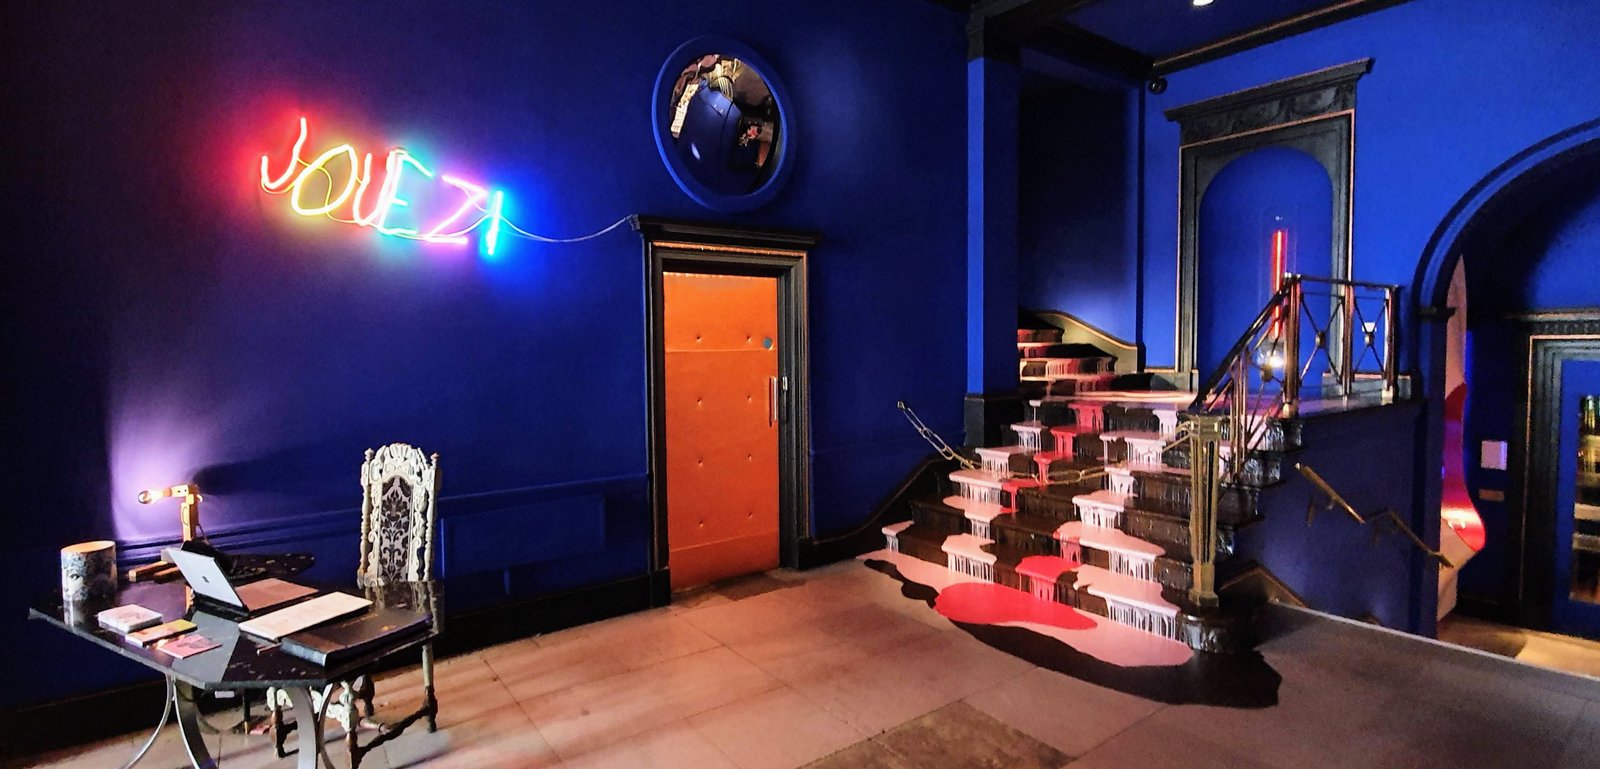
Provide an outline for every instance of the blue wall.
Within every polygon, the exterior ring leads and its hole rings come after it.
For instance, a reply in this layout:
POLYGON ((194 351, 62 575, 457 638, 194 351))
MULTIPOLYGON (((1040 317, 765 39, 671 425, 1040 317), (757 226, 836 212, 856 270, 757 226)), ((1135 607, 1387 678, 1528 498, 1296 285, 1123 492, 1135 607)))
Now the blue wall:
MULTIPOLYGON (((1019 306, 1025 309, 1065 311, 1117 337, 1131 342, 1137 333, 1138 273, 1138 145, 1141 96, 1137 85, 1128 86, 1072 71, 1070 78, 1034 74, 1025 80, 1020 106, 1019 155, 1024 159, 1019 168, 1019 306)), ((1054 75, 1068 67, 1057 64, 1054 75)))
MULTIPOLYGON (((1143 311, 1139 331, 1151 366, 1172 364, 1174 345, 1179 129, 1161 114, 1167 109, 1366 57, 1374 58, 1373 71, 1358 82, 1352 255, 1354 279, 1408 285, 1417 277, 1431 238, 1452 213, 1452 209, 1499 165, 1548 138, 1600 116, 1593 94, 1600 85, 1600 60, 1593 56, 1594 31, 1600 28, 1600 4, 1539 0, 1520 3, 1510 18, 1503 3, 1486 0, 1412 0, 1397 6, 1171 74, 1165 94, 1147 96, 1144 191, 1143 311)), ((1437 532, 1437 490, 1421 480, 1438 471, 1436 427, 1394 438, 1414 450, 1407 463, 1419 480, 1414 486, 1389 486, 1380 501, 1398 508, 1425 538, 1437 532)), ((1369 585, 1377 595, 1340 597, 1331 606, 1364 603, 1413 607, 1402 627, 1429 633, 1433 579, 1415 564, 1390 563, 1386 578, 1369 585)), ((1443 364, 1419 344, 1425 330, 1408 307, 1402 309, 1402 366, 1424 376, 1415 383, 1419 394, 1442 398, 1431 378, 1443 364)), ((1485 335, 1475 328, 1473 355, 1477 371, 1515 365, 1509 358, 1484 358, 1485 335)), ((1353 471, 1347 493, 1366 495, 1372 476, 1353 471)), ((1301 501, 1267 510, 1268 516, 1295 516, 1301 501)), ((1587 278, 1560 269, 1551 274, 1556 285, 1587 278)), ((1379 463, 1364 457, 1336 470, 1379 468, 1379 463)), ((1421 419, 1433 425, 1443 404, 1428 403, 1421 419)), ((1319 582, 1304 589, 1316 596, 1338 586, 1319 582)), ((1486 568, 1474 562, 1462 577, 1465 590, 1475 569, 1486 568)), ((1474 381, 1473 402, 1486 400, 1474 381)), ((1302 261, 1304 272, 1327 274, 1302 261)), ((1499 557, 1487 553, 1484 565, 1499 557)))
POLYGON ((1292 468, 1293 462, 1312 467, 1358 511, 1371 518, 1410 499, 1416 481, 1412 461, 1420 408, 1408 404, 1309 417, 1303 427, 1304 449, 1285 458, 1284 483, 1261 491, 1262 520, 1240 531, 1238 549, 1243 556, 1265 565, 1313 608, 1353 618, 1375 617, 1385 627, 1417 631, 1417 617, 1431 617, 1437 596, 1427 590, 1414 590, 1414 571, 1422 567, 1423 557, 1401 534, 1377 522, 1361 526, 1339 510, 1324 510, 1325 498, 1292 468), (1307 523, 1307 502, 1317 503, 1312 524, 1307 523), (1349 462, 1351 455, 1363 459, 1358 463, 1349 462))
POLYGON ((1165 94, 1148 96, 1146 135, 1144 290, 1146 298, 1141 327, 1151 365, 1170 365, 1173 359, 1174 285, 1176 275, 1178 128, 1161 114, 1166 109, 1366 57, 1375 58, 1374 70, 1358 82, 1353 239, 1354 277, 1359 280, 1410 284, 1429 238, 1471 186, 1516 153, 1558 132, 1596 117, 1600 109, 1589 95, 1600 89, 1600 58, 1593 56, 1594 34, 1600 27, 1600 4, 1542 0, 1517 3, 1514 15, 1495 0, 1412 0, 1407 3, 1172 74, 1165 94))
POLYGON ((8 214, 2 465, 11 470, 0 567, 0 709, 138 678, 143 672, 23 619, 26 598, 53 584, 56 547, 112 534, 131 547, 175 535, 175 504, 136 505, 137 488, 197 478, 205 487, 204 524, 220 541, 320 553, 319 575, 339 579, 352 571, 361 450, 401 439, 443 456, 442 559, 455 608, 486 605, 645 573, 647 557, 643 277, 639 238, 625 228, 581 245, 547 245, 506 238, 492 262, 467 249, 378 241, 370 231, 295 216, 256 186, 258 155, 287 149, 296 115, 310 116, 313 147, 348 139, 376 153, 401 143, 425 160, 504 188, 513 222, 556 237, 591 232, 633 213, 822 231, 811 269, 815 532, 852 528, 926 451, 892 407, 903 398, 946 434, 960 429, 964 252, 963 18, 930 3, 882 0, 840 4, 625 2, 596 13, 537 3, 339 5, 309 2, 126 9, 85 2, 9 9, 0 30, 0 73, 7 98, 4 198, 8 214), (736 217, 710 215, 675 188, 652 143, 647 100, 662 59, 682 41, 706 33, 738 38, 767 56, 785 80, 793 102, 796 169, 783 196, 760 212, 736 217), (20 650, 50 646, 62 655, 46 677, 20 650))

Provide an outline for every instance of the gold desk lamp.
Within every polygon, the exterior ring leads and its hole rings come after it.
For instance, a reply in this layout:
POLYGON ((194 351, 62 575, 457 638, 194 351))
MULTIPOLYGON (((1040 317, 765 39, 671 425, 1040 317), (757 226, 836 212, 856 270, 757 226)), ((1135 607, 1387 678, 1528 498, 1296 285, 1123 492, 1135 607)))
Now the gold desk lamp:
MULTIPOLYGON (((187 543, 203 537, 198 512, 199 503, 203 498, 197 485, 193 483, 185 483, 162 488, 142 490, 137 498, 141 504, 150 504, 161 499, 176 497, 180 498, 180 523, 182 542, 187 543)), ((129 581, 141 581, 161 578, 176 573, 176 567, 164 560, 127 570, 129 581)))

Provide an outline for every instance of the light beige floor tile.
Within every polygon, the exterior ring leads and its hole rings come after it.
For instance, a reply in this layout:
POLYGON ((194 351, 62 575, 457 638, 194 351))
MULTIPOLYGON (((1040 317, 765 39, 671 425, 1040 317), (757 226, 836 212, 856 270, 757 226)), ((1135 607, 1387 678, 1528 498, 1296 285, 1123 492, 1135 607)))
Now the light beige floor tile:
POLYGON ((881 652, 895 649, 934 635, 936 631, 903 615, 870 604, 848 609, 797 625, 767 628, 767 632, 749 633, 727 646, 782 681, 795 682, 813 678, 881 652))
POLYGON ((518 707, 512 705, 432 733, 415 727, 383 747, 391 769, 553 769, 560 766, 559 758, 534 725, 518 707))
POLYGON ((677 722, 568 760, 564 765, 569 769, 710 769, 739 769, 708 740, 684 722, 677 722))
POLYGON ((527 645, 514 652, 485 657, 485 661, 516 700, 526 700, 607 678, 628 671, 630 667, 617 651, 609 647, 590 643, 585 639, 574 639, 569 642, 548 646, 527 645))
POLYGON ((1161 703, 1108 689, 1041 668, 1034 668, 966 698, 966 702, 1000 721, 1009 724, 1072 757, 1080 756, 1163 707, 1161 703))
POLYGON ((779 682, 727 649, 716 648, 523 702, 524 709, 563 758, 579 755, 624 739, 780 686, 779 682))
POLYGON ((689 722, 741 769, 788 769, 816 760, 862 739, 861 734, 811 701, 789 688, 782 688, 754 696, 693 717, 689 722))
MULTIPOLYGON (((438 723, 440 727, 449 727, 513 705, 515 699, 490 666, 475 654, 445 660, 435 665, 435 693, 439 704, 438 723)), ((396 720, 415 711, 421 705, 423 694, 420 667, 412 667, 398 674, 376 680, 374 702, 379 720, 396 720)))
POLYGON ((905 647, 870 657, 809 681, 796 682, 796 689, 863 733, 871 736, 993 685, 1030 668, 1030 664, 990 648, 961 634, 938 634, 905 647))

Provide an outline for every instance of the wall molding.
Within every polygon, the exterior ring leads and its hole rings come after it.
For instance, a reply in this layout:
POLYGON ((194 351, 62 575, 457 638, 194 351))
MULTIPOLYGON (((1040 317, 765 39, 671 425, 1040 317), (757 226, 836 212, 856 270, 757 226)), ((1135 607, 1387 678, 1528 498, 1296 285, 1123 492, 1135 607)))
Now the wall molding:
POLYGON ((1355 109, 1355 82, 1372 70, 1373 58, 1364 59, 1245 89, 1166 110, 1163 114, 1171 121, 1180 123, 1181 145, 1190 145, 1355 109))
MULTIPOLYGON (((360 509, 358 505, 350 507, 269 520, 259 519, 205 529, 206 538, 224 549, 254 549, 345 534, 356 535, 360 524, 360 509)), ((638 489, 648 482, 648 475, 609 476, 489 491, 440 496, 437 513, 440 524, 450 519, 568 497, 599 496, 638 489)), ((148 562, 159 557, 162 549, 182 544, 175 531, 172 535, 145 536, 118 540, 118 561, 124 565, 148 562)))
POLYGON ((1155 60, 1152 65, 1152 76, 1161 76, 1301 34, 1356 18, 1363 15, 1403 4, 1410 0, 1346 0, 1342 2, 1249 30, 1245 32, 1155 60))

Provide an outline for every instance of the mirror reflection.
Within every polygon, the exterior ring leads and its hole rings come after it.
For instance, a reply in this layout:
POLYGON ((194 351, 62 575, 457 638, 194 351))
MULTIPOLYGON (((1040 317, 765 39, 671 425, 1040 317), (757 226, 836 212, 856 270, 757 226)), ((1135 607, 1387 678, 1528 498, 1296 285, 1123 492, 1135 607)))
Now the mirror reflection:
POLYGON ((765 77, 747 62, 738 58, 713 53, 700 56, 688 62, 675 81, 671 95, 670 151, 676 152, 684 167, 702 184, 719 194, 741 195, 760 189, 772 176, 781 152, 779 108, 765 77))

